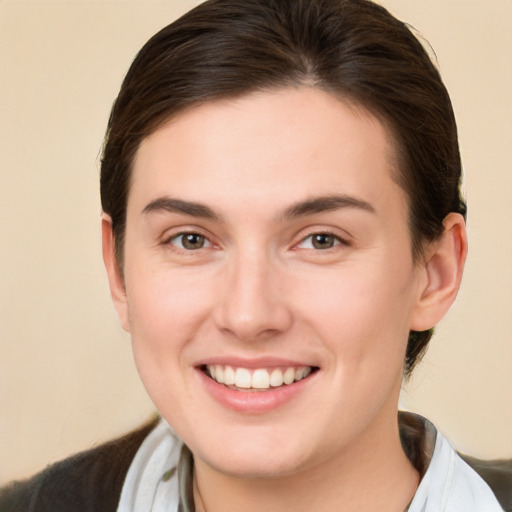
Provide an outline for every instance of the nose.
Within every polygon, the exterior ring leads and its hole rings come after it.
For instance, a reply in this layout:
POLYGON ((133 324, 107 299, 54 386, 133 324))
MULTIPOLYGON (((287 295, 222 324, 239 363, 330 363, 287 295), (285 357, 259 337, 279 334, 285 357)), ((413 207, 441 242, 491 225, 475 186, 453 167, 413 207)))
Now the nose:
POLYGON ((225 280, 221 286, 223 286, 214 316, 218 328, 242 341, 252 341, 270 338, 286 331, 292 325, 292 313, 287 301, 283 283, 283 277, 276 265, 271 263, 269 258, 261 254, 243 255, 239 254, 229 265, 224 275, 225 280))

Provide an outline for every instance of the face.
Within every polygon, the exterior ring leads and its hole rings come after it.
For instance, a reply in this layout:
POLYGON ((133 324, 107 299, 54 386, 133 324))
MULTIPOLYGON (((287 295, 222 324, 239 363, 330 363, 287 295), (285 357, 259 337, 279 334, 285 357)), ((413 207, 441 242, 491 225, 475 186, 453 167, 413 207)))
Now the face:
POLYGON ((201 463, 224 473, 243 475, 269 475, 290 474, 384 442, 393 432, 408 333, 415 321, 416 307, 426 280, 421 266, 413 264, 406 195, 392 178, 396 171, 387 131, 372 115, 319 90, 299 88, 253 94, 237 99, 206 103, 171 120, 142 142, 135 159, 128 203, 123 290, 115 302, 124 327, 131 333, 136 364, 148 392, 157 407, 201 463))

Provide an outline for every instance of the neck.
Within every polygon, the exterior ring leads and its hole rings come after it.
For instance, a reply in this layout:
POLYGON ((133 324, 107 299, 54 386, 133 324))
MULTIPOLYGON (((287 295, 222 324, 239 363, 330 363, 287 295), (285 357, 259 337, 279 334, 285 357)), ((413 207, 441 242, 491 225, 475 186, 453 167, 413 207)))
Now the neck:
POLYGON ((297 512, 325 512, 335 510, 346 512, 403 512, 413 496, 419 482, 419 475, 405 455, 400 442, 396 418, 385 433, 382 425, 378 425, 364 433, 359 440, 342 453, 333 455, 330 459, 292 474, 276 477, 244 477, 222 474, 199 460, 195 460, 194 495, 197 512, 221 512, 226 510, 226 502, 232 512, 254 512, 264 510, 293 510, 297 512))

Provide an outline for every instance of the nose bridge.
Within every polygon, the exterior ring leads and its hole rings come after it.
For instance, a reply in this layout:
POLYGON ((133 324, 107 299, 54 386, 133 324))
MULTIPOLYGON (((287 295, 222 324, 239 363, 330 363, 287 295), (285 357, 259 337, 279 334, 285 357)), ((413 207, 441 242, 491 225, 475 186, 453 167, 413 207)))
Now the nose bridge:
POLYGON ((263 335, 272 335, 287 329, 291 321, 291 313, 282 290, 279 267, 268 251, 261 247, 249 246, 239 248, 230 259, 226 273, 225 288, 222 292, 222 300, 218 307, 217 321, 220 328, 229 331, 239 339, 248 340, 259 338, 263 335))

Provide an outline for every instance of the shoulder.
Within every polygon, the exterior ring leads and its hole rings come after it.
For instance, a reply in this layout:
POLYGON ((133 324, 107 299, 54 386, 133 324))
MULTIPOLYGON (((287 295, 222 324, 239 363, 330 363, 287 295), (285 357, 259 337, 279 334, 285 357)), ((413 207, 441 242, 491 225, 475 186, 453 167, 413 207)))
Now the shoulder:
POLYGON ((440 482, 450 482, 458 492, 457 499, 459 503, 470 495, 473 500, 480 496, 486 499, 493 496, 493 501, 497 500, 502 508, 507 512, 512 512, 512 459, 484 460, 458 453, 459 457, 452 458, 455 452, 449 443, 430 421, 419 415, 401 410, 398 415, 401 442, 405 452, 422 477, 420 487, 427 488, 429 493, 440 488, 440 482), (454 460, 458 469, 455 473, 460 477, 456 484, 451 460, 454 460))
POLYGON ((512 459, 484 460, 479 459, 463 454, 459 454, 464 461, 475 471, 476 471, 492 490, 505 511, 512 512, 512 459))
POLYGON ((138 429, 124 436, 54 464, 28 480, 12 483, 0 490, 0 511, 5 512, 65 512, 115 512, 126 474, 135 454, 145 438, 158 422, 158 418, 155 418, 138 429))

